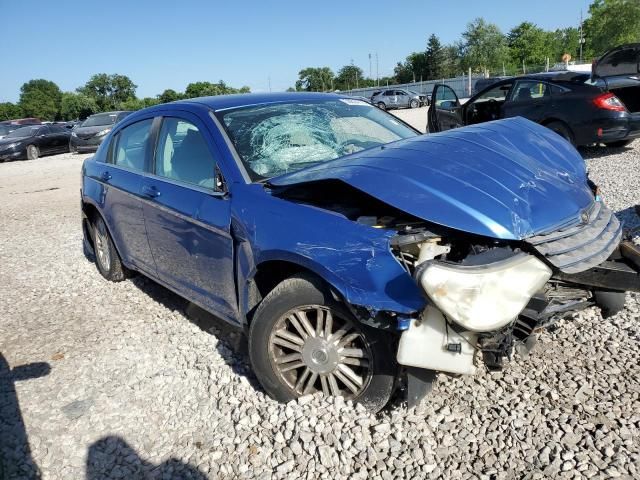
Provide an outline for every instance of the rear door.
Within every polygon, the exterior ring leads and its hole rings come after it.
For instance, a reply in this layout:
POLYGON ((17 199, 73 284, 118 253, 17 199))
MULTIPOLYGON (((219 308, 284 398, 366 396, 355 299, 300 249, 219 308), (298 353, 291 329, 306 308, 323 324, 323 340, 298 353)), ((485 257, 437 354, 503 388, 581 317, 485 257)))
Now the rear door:
POLYGON ((441 84, 437 84, 433 88, 431 105, 428 112, 428 121, 427 130, 432 133, 437 132, 444 131, 463 126, 462 113, 461 105, 455 92, 451 87, 441 84))
POLYGON ((228 319, 235 320, 237 316, 237 304, 233 266, 233 243, 230 231, 231 217, 229 195, 222 191, 217 162, 220 156, 205 125, 197 116, 187 112, 173 112, 164 116, 158 132, 154 161, 143 183, 142 192, 146 197, 144 204, 145 223, 159 278, 184 296, 228 319))
POLYGON ((124 261, 150 275, 155 276, 155 266, 146 234, 141 197, 142 180, 146 167, 150 163, 152 126, 154 118, 147 118, 127 126, 119 131, 111 138, 106 163, 102 164, 96 180, 103 185, 103 212, 113 238, 124 261))
POLYGON ((397 106, 400 107, 409 107, 410 97, 407 92, 406 92, 402 90, 396 90, 397 106))
POLYGON ((546 118, 551 108, 551 87, 545 82, 528 79, 517 81, 511 91, 502 108, 503 113, 502 118, 506 118, 520 116, 536 122, 540 122, 546 118))

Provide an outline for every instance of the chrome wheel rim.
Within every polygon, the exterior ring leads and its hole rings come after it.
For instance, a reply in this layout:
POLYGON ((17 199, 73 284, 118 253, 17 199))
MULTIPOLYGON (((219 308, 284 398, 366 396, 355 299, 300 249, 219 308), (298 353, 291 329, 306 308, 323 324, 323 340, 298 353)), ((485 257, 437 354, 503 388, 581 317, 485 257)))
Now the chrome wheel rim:
POLYGON ((279 378, 297 395, 312 394, 320 391, 326 396, 342 396, 346 398, 357 398, 367 387, 372 377, 372 358, 370 346, 362 333, 352 321, 324 306, 310 305, 296 308, 288 312, 276 322, 269 339, 269 354, 272 365, 279 378))
POLYGON ((37 151, 35 146, 31 145, 29 145, 28 148, 28 154, 30 158, 35 158, 37 155, 37 151))
POLYGON ((96 226, 95 243, 95 247, 97 258, 104 270, 109 270, 111 261, 110 252, 108 248, 106 228, 103 222, 99 221, 96 226))

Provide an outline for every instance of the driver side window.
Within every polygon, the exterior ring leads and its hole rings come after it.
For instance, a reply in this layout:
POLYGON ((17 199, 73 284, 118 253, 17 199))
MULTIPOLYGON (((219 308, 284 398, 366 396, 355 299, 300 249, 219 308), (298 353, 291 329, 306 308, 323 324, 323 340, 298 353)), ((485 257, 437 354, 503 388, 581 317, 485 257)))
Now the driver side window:
POLYGON ((492 100, 495 101, 505 101, 510 91, 513 84, 509 83, 510 84, 503 84, 492 88, 477 98, 475 102, 483 102, 492 100))

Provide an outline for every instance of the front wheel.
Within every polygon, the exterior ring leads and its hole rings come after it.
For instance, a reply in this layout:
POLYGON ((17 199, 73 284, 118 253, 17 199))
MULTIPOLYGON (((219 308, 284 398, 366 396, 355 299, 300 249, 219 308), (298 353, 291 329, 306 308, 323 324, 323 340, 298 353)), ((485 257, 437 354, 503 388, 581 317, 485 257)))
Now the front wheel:
POLYGON ((394 351, 395 341, 393 335, 360 324, 343 304, 335 300, 322 281, 313 276, 301 274, 284 280, 262 301, 255 314, 249 332, 249 351, 252 365, 258 379, 268 394, 279 401, 286 402, 306 394, 320 393, 325 396, 340 396, 360 402, 371 411, 378 411, 386 405, 393 391, 397 370, 394 351))
POLYGON ((37 146, 35 145, 28 145, 26 150, 27 154, 27 159, 30 160, 34 160, 38 158, 39 156, 39 150, 37 146))
POLYGON ((386 104, 382 102, 380 102, 376 105, 382 110, 386 110, 386 104))
POLYGON ((410 108, 418 108, 419 104, 420 103, 416 100, 411 100, 410 104, 410 108))

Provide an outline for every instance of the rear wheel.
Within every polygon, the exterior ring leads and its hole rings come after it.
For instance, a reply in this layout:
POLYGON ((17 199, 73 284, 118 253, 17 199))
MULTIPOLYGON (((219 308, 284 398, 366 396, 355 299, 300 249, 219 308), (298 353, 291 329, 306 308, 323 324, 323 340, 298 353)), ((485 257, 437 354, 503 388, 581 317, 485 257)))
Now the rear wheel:
POLYGON ((102 217, 98 215, 93 225, 95 260, 98 269, 102 276, 111 281, 116 282, 123 281, 126 277, 126 269, 123 265, 102 217))
POLYGON ((623 140, 611 142, 604 143, 607 147, 616 148, 622 148, 627 146, 633 142, 633 139, 625 139, 627 140, 623 140))
POLYGON ((410 108, 418 108, 419 104, 420 103, 416 100, 411 100, 410 104, 410 108))
POLYGON ((387 403, 393 391, 397 370, 393 348, 396 340, 389 334, 360 324, 343 304, 335 300, 322 281, 313 276, 301 274, 284 280, 262 301, 255 314, 249 333, 249 350, 252 366, 260 382, 269 395, 279 401, 285 402, 306 394, 320 393, 325 396, 340 396, 360 402, 371 411, 378 411, 387 403))
POLYGON ((573 145, 575 145, 573 135, 571 131, 567 125, 561 122, 557 121, 553 121, 546 124, 545 126, 559 135, 569 142, 573 145))
POLYGON ((27 154, 27 159, 30 160, 34 160, 38 158, 40 153, 38 147, 34 145, 28 145, 26 150, 27 154))
POLYGON ((380 102, 376 105, 382 110, 386 110, 386 104, 384 102, 380 102))

